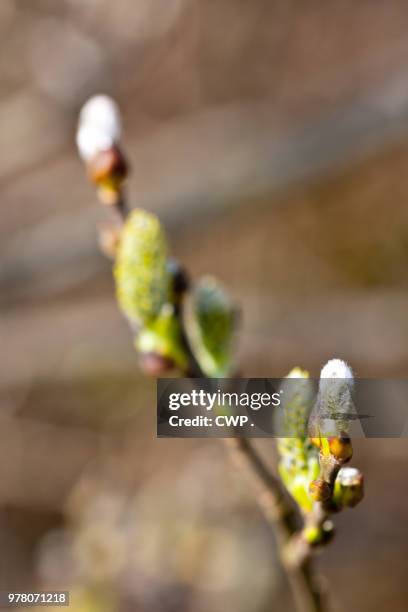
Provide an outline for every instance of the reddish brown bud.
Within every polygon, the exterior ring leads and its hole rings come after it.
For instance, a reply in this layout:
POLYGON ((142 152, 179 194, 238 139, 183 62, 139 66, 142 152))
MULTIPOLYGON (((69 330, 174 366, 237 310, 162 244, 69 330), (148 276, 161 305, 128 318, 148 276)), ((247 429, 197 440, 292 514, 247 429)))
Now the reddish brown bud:
POLYGON ((344 463, 348 462, 351 459, 353 452, 352 444, 350 439, 346 434, 342 433, 340 437, 329 437, 328 441, 330 452, 339 462, 344 463))
POLYGON ((331 491, 329 486, 324 480, 320 479, 316 479, 311 482, 309 486, 309 492, 310 496, 314 501, 318 501, 323 502, 328 500, 331 495, 331 491))
POLYGON ((142 353, 140 356, 140 366, 144 373, 150 376, 158 377, 172 369, 174 367, 174 363, 171 359, 164 357, 157 353, 151 352, 146 353, 142 353))
POLYGON ((119 246, 121 233, 121 229, 117 226, 112 224, 104 224, 99 227, 99 237, 98 235, 100 249, 105 255, 111 259, 115 258, 119 246))
POLYGON ((126 161, 120 149, 116 146, 112 146, 110 149, 104 150, 97 153, 88 163, 88 173, 91 181, 98 185, 102 185, 105 183, 109 185, 119 185, 126 178, 128 169, 126 161))

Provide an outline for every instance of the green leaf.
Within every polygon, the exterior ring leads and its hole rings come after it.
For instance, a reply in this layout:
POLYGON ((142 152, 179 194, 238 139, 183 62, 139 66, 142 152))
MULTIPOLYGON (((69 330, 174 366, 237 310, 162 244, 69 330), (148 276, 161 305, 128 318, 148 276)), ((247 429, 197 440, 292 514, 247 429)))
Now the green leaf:
POLYGON ((234 331, 236 326, 237 312, 236 307, 221 285, 212 277, 203 277, 194 289, 191 296, 186 302, 184 312, 184 320, 188 338, 198 362, 205 375, 209 377, 219 378, 226 377, 231 374, 233 362, 232 357, 234 331))
POLYGON ((165 358, 172 360, 176 366, 182 370, 186 369, 188 363, 188 359, 183 345, 180 324, 178 320, 175 316, 173 305, 167 304, 162 309, 161 313, 156 318, 141 329, 135 340, 135 345, 138 351, 142 353, 155 353, 165 358))

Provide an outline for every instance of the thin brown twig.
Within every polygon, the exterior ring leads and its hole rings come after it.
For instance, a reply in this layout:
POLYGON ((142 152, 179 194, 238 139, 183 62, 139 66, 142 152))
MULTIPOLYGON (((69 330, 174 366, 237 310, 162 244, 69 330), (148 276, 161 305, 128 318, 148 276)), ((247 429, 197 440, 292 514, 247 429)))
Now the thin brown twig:
MULTIPOLYGON (((326 500, 322 501, 315 501, 311 511, 307 515, 305 522, 305 528, 320 529, 329 518, 333 510, 332 498, 334 490, 334 486, 337 476, 342 464, 331 454, 325 455, 321 451, 319 455, 320 469, 319 479, 328 485, 329 494, 326 500)), ((291 553, 300 563, 310 557, 311 551, 310 546, 300 533, 298 537, 293 539, 291 546, 291 553)))
MULTIPOLYGON (((286 554, 287 547, 292 540, 299 532, 299 524, 302 520, 296 508, 291 502, 281 481, 269 469, 251 442, 248 438, 236 437, 223 439, 233 461, 239 468, 244 467, 255 477, 255 484, 258 491, 257 502, 266 520, 273 526, 278 546, 280 558, 285 571, 298 612, 322 612, 326 609, 321 588, 317 583, 310 555, 299 555, 298 559, 290 559, 286 554)), ((182 313, 184 303, 180 302, 177 313, 182 331, 182 340, 190 362, 187 375, 191 377, 206 378, 195 357, 186 333, 182 313)))
POLYGON ((225 438, 224 441, 231 455, 232 461, 240 468, 244 467, 251 474, 251 478, 257 490, 256 500, 266 520, 273 526, 278 546, 279 554, 296 605, 296 609, 300 612, 323 612, 325 608, 321 589, 316 580, 310 555, 291 559, 286 553, 287 548, 293 538, 299 534, 299 517, 294 507, 290 502, 280 480, 273 475, 249 440, 245 438, 225 438))

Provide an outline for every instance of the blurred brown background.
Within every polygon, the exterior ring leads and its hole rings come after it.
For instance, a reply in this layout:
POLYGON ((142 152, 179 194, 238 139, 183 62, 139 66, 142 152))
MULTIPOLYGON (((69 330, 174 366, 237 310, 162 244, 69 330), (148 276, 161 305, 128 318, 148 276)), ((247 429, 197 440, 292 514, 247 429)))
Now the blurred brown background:
MULTIPOLYGON (((297 364, 316 374, 328 357, 346 358, 359 376, 406 377, 408 369, 408 177, 408 4, 402 0, 342 2, 267 0, 0 0, 0 333, 2 352, 0 375, 0 588, 69 588, 83 598, 74 606, 85 611, 199 612, 293 610, 270 537, 245 480, 232 474, 218 441, 155 440, 155 384, 140 377, 129 331, 114 302, 110 265, 97 251, 97 223, 104 219, 74 148, 77 112, 89 95, 102 92, 115 96, 124 112, 125 147, 134 168, 128 186, 130 202, 161 214, 175 252, 195 275, 214 271, 229 287, 243 308, 243 325, 239 349, 243 372, 249 376, 281 376, 297 364)), ((355 462, 366 474, 367 494, 362 506, 337 518, 338 538, 318 561, 333 593, 333 610, 402 612, 408 608, 406 463, 408 448, 405 440, 369 440, 356 445, 355 462)), ((271 442, 258 441, 266 456, 274 459, 271 442)))

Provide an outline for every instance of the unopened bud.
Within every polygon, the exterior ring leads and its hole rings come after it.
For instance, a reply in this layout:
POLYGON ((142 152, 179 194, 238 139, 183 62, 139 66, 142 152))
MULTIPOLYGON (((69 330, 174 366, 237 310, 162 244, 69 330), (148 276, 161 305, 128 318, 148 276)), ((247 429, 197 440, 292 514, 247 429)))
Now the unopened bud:
POLYGON ((353 385, 353 374, 352 370, 348 364, 344 361, 338 358, 329 360, 321 370, 320 379, 344 379, 348 384, 353 385))
POLYGON ((341 436, 343 431, 348 432, 350 423, 350 418, 355 412, 352 396, 353 388, 353 374, 351 368, 343 361, 339 359, 331 359, 322 369, 319 384, 319 393, 309 423, 309 434, 311 438, 320 437, 323 441, 323 447, 320 449, 325 453, 330 451, 324 441, 331 436, 341 436))
POLYGON ((99 227, 99 245, 101 250, 105 255, 111 259, 115 258, 117 253, 120 242, 121 233, 121 229, 117 226, 112 224, 104 224, 99 227))
POLYGON ((80 155, 84 161, 88 162, 100 152, 107 150, 119 141, 121 132, 121 124, 120 113, 116 102, 109 97, 104 95, 98 95, 89 99, 81 109, 77 134, 77 144, 80 155))
POLYGON ((163 374, 174 368, 174 363, 170 358, 164 357, 157 353, 150 352, 148 353, 142 353, 140 356, 140 366, 144 373, 150 376, 159 377, 163 374))
POLYGON ((335 530, 333 522, 329 520, 325 520, 322 526, 322 543, 326 544, 332 540, 334 536, 335 532, 335 530))
POLYGON ((353 467, 345 467, 340 469, 335 483, 334 494, 334 502, 339 508, 344 507, 354 507, 361 501, 364 495, 364 479, 361 471, 353 467))
POLYGON ((311 498, 315 501, 323 502, 328 500, 331 495, 331 491, 329 485, 322 479, 316 479, 311 482, 309 486, 309 493, 311 498))
POLYGON ((108 149, 99 151, 96 155, 89 160, 88 165, 88 173, 91 181, 99 186, 105 185, 112 188, 118 188, 122 183, 126 177, 127 173, 127 163, 120 149, 115 145, 108 149))
POLYGON ((312 546, 318 546, 327 544, 334 536, 334 526, 331 520, 325 520, 322 525, 308 525, 303 529, 302 534, 304 539, 312 546))
POLYGON ((340 463, 344 463, 348 462, 351 458, 353 454, 353 450, 351 440, 346 434, 342 433, 341 437, 328 437, 328 443, 330 452, 340 463))
POLYGON ((306 526, 302 532, 304 538, 310 545, 315 546, 321 543, 323 539, 323 531, 321 527, 317 526, 306 526))

